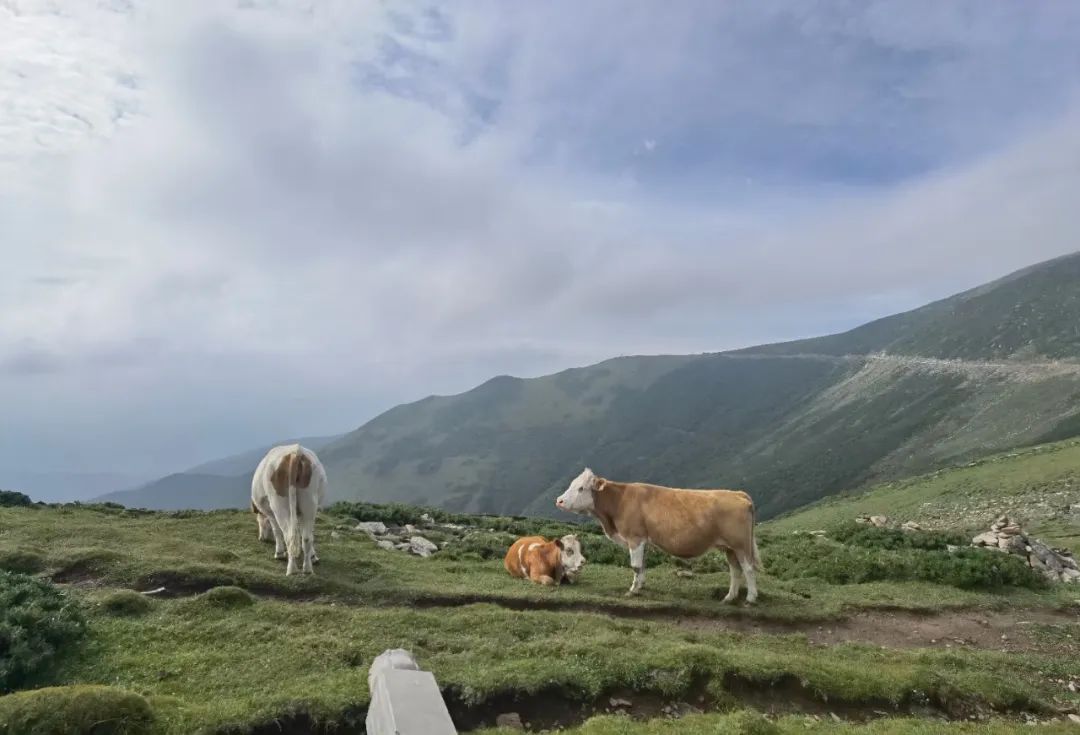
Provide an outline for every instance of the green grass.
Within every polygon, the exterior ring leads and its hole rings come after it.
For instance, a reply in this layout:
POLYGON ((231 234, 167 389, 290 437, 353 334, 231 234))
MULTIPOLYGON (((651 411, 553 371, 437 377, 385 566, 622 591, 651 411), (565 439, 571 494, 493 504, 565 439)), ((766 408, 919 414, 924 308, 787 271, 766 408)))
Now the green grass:
MULTIPOLYGON (((736 702, 723 686, 732 677, 760 688, 794 680, 809 697, 869 708, 922 696, 951 705, 1043 710, 1069 695, 1053 679, 1080 676, 1075 657, 968 650, 889 650, 867 645, 818 646, 801 634, 747 635, 708 625, 681 626, 673 619, 684 616, 756 618, 780 626, 843 618, 854 610, 908 609, 929 614, 956 609, 1066 608, 1075 604, 1075 589, 970 591, 924 582, 830 585, 814 579, 761 577, 762 598, 755 607, 720 605, 717 596, 727 590, 727 571, 703 571, 684 579, 670 562, 651 569, 641 598, 624 598, 632 574, 623 562, 587 565, 578 585, 545 588, 508 577, 500 559, 420 558, 381 550, 348 519, 320 515, 316 541, 322 561, 313 577, 284 577, 284 564, 272 559, 272 546, 257 541, 255 520, 246 512, 156 514, 108 508, 0 508, 0 559, 25 566, 30 553, 43 574, 66 580, 86 605, 89 629, 84 643, 66 655, 52 683, 75 686, 106 685, 145 698, 155 714, 154 733, 246 733, 258 725, 298 712, 320 723, 357 723, 367 705, 367 667, 386 648, 408 647, 461 706, 476 706, 507 692, 583 703, 614 691, 652 692, 675 699, 702 686, 727 707, 736 702), (133 593, 163 585, 177 600, 133 593)), ((484 530, 503 522, 484 518, 484 530)))
POLYGON ((935 701, 958 702, 974 699, 998 708, 1044 709, 1051 703, 1045 680, 1050 675, 1080 676, 1080 664, 1027 655, 1021 662, 1006 654, 970 651, 894 651, 850 644, 826 649, 810 645, 803 636, 756 636, 684 630, 668 624, 612 620, 602 615, 535 612, 524 614, 489 605, 465 606, 451 612, 371 608, 313 603, 299 604, 268 600, 242 608, 220 608, 194 599, 155 602, 152 613, 132 620, 101 615, 92 620, 92 641, 66 669, 63 684, 107 683, 145 696, 155 706, 163 733, 189 733, 263 722, 299 709, 321 722, 341 722, 343 712, 359 712, 367 703, 367 667, 382 649, 408 647, 446 690, 453 689, 465 703, 479 703, 502 692, 532 693, 556 690, 568 699, 590 700, 621 687, 677 697, 686 693, 703 677, 719 683, 732 674, 762 686, 794 676, 806 690, 831 702, 905 702, 917 691, 935 701))

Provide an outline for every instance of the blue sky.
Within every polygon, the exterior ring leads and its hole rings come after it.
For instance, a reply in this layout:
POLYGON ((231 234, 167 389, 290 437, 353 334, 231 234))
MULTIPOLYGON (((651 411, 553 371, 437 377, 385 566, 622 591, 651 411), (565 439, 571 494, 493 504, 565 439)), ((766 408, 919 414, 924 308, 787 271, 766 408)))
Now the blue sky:
POLYGON ((347 430, 400 401, 466 389, 494 374, 535 375, 620 354, 712 351, 839 330, 967 288, 1025 265, 1077 249, 1080 185, 1080 4, 964 1, 685 3, 355 3, 315 0, 180 3, 14 0, 0 9, 0 233, 6 267, 0 277, 0 476, 37 471, 164 472, 288 436, 347 430))

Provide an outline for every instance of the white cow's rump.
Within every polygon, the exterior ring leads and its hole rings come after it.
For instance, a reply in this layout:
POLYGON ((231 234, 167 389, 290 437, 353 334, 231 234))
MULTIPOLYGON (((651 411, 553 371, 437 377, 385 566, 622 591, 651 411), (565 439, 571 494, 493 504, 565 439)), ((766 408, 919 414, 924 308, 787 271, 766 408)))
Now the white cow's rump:
POLYGON ((253 475, 251 502, 253 512, 257 515, 260 540, 275 542, 275 559, 288 559, 286 574, 293 575, 300 564, 304 573, 313 573, 312 564, 318 562, 314 541, 314 528, 316 515, 325 498, 326 488, 326 472, 314 451, 297 444, 273 447, 260 462, 253 475))

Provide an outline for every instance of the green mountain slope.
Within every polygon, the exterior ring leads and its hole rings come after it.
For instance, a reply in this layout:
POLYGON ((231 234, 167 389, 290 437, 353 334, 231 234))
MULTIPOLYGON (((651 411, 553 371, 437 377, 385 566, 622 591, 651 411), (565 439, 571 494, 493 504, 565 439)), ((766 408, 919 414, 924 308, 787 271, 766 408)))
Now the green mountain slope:
MULTIPOLYGON (((1080 255, 1040 265, 959 296, 834 337, 722 354, 621 358, 528 381, 500 376, 462 395, 430 398, 396 408, 322 448, 334 498, 431 504, 457 511, 556 515, 552 499, 585 464, 610 477, 693 487, 741 487, 753 493, 763 519, 841 491, 975 459, 994 452, 1080 434, 1080 363, 1056 359, 1080 357, 1076 325, 1080 323, 1080 255)), ((130 495, 129 503, 155 505, 152 494, 130 495)))

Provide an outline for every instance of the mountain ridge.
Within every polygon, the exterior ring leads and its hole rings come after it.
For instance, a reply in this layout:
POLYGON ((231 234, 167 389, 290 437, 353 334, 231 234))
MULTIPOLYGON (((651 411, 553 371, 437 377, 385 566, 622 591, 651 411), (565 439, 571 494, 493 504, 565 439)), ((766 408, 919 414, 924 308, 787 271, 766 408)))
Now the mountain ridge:
POLYGON ((1025 445, 1080 434, 1080 277, 1080 253, 1038 264, 954 296, 838 334, 725 352, 690 355, 620 357, 538 378, 494 377, 462 394, 430 397, 394 408, 328 443, 321 451, 334 498, 433 505, 461 512, 554 515, 551 499, 585 464, 610 477, 693 487, 740 487, 753 493, 764 518, 838 492, 1025 445))

